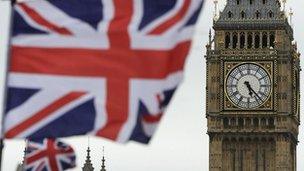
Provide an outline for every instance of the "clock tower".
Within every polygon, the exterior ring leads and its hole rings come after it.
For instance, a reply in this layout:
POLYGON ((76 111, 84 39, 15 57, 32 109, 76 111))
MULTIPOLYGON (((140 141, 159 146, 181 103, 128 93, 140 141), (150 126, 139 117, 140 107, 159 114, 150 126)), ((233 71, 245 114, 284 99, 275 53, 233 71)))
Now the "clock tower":
POLYGON ((279 0, 228 0, 225 8, 214 21, 214 37, 210 33, 206 56, 207 70, 206 115, 208 122, 208 134, 210 139, 209 148, 209 171, 296 171, 296 152, 298 129, 300 123, 299 106, 299 59, 300 55, 297 51, 297 46, 294 41, 293 30, 283 9, 279 0))

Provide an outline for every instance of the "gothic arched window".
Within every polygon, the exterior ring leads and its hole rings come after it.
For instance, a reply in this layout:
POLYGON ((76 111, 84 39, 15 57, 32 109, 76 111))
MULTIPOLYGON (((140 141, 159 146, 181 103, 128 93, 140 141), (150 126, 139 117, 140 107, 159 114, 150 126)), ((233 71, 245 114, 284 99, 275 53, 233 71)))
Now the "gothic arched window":
POLYGON ((251 122, 251 119, 250 118, 246 118, 245 120, 245 124, 247 127, 250 126, 251 122))
POLYGON ((253 38, 252 33, 248 33, 248 39, 247 37, 248 43, 248 47, 249 49, 253 47, 253 38))
POLYGON ((275 126, 274 123, 274 118, 269 118, 269 122, 268 120, 269 124, 269 126, 274 127, 275 126))
POLYGON ((238 37, 237 33, 234 33, 233 38, 233 42, 232 46, 234 49, 237 48, 238 41, 238 37))
POLYGON ((275 33, 271 33, 270 36, 270 47, 274 48, 275 44, 275 33))
POLYGON ((243 31, 240 36, 240 47, 242 50, 245 46, 245 34, 243 31))
POLYGON ((223 121, 225 129, 226 128, 229 126, 229 119, 228 118, 224 118, 223 121))
POLYGON ((259 33, 256 33, 255 38, 255 48, 259 48, 260 46, 260 37, 259 33))
POLYGON ((230 42, 231 44, 230 39, 230 33, 226 33, 225 40, 225 48, 229 48, 230 46, 230 42))
POLYGON ((269 11, 268 16, 269 18, 273 18, 274 16, 273 12, 271 11, 269 11))
POLYGON ((259 125, 259 119, 258 118, 254 118, 253 122, 254 126, 254 127, 258 127, 259 125))
POLYGON ((261 13, 258 11, 256 11, 256 17, 257 19, 261 18, 261 13))
POLYGON ((266 118, 262 118, 261 120, 261 124, 262 126, 266 126, 266 118))
POLYGON ((243 10, 241 13, 241 17, 243 20, 246 16, 246 14, 243 10))
POLYGON ((230 10, 228 13, 228 18, 232 18, 233 16, 233 14, 230 10))
POLYGON ((267 47, 267 43, 268 39, 267 33, 263 33, 262 42, 262 47, 265 48, 267 47))
POLYGON ((262 0, 263 4, 266 4, 267 2, 267 0, 262 0))
POLYGON ((253 0, 250 0, 250 5, 254 4, 253 3, 253 0))
POLYGON ((237 0, 237 5, 241 4, 240 3, 240 0, 237 0))
POLYGON ((238 125, 239 127, 243 127, 244 125, 244 119, 243 118, 239 118, 238 121, 238 125))
POLYGON ((230 122, 231 122, 231 126, 235 126, 236 125, 236 121, 235 118, 232 118, 230 122))

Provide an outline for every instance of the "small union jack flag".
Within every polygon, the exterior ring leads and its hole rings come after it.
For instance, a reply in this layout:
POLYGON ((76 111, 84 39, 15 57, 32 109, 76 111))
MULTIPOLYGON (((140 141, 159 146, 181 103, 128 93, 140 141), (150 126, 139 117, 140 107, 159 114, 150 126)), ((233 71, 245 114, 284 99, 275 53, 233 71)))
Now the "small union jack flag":
POLYGON ((183 66, 190 47, 195 24, 201 11, 203 0, 59 0, 34 0, 16 4, 14 8, 14 18, 12 43, 8 82, 8 95, 4 127, 6 138, 24 138, 35 139, 61 137, 88 134, 104 137, 120 142, 126 142, 130 140, 148 143, 154 132, 175 90, 183 78, 183 66))
POLYGON ((24 170, 27 171, 62 171, 68 169, 76 167, 75 163, 76 159, 74 151, 72 147, 60 141, 51 139, 45 139, 41 141, 28 141, 26 150, 24 166, 24 170))

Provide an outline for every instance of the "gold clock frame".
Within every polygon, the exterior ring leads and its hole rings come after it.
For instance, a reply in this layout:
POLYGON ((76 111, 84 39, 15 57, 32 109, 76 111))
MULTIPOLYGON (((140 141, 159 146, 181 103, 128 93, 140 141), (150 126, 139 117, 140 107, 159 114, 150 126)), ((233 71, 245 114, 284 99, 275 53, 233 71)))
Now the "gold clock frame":
POLYGON ((224 77, 223 81, 224 88, 223 86, 224 91, 223 104, 223 109, 226 111, 249 111, 253 110, 264 111, 270 111, 274 109, 274 99, 273 101, 274 93, 274 74, 273 69, 274 71, 274 65, 272 61, 227 61, 225 62, 224 63, 224 71, 223 75, 224 77), (266 101, 262 104, 255 108, 242 108, 238 106, 237 106, 232 102, 228 96, 226 88, 226 81, 230 72, 236 67, 240 65, 247 64, 250 63, 257 65, 261 67, 266 71, 269 76, 271 80, 271 86, 270 95, 268 96, 266 101))

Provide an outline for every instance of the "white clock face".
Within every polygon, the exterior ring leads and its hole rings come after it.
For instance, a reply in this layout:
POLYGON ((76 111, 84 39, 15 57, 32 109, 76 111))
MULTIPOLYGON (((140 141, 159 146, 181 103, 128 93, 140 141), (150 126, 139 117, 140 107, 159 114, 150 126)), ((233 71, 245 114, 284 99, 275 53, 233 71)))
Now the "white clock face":
POLYGON ((264 104, 270 95, 271 91, 271 80, 269 75, 265 69, 259 65, 252 63, 244 63, 232 69, 228 76, 226 80, 226 92, 231 102, 235 105, 240 108, 247 109, 251 109, 256 108, 264 104))

